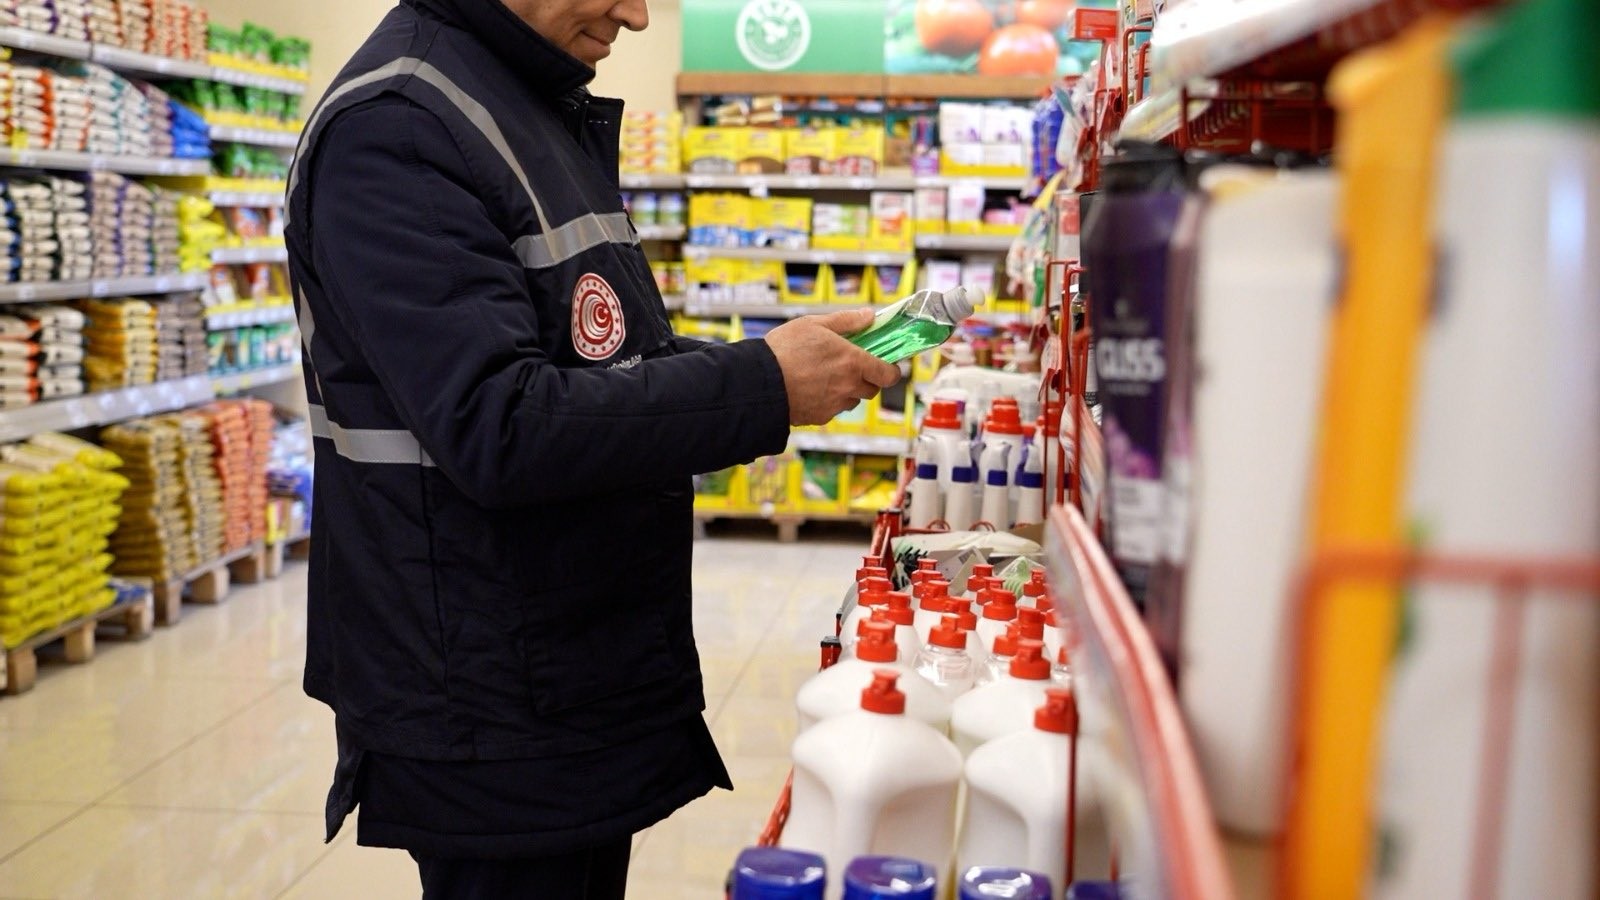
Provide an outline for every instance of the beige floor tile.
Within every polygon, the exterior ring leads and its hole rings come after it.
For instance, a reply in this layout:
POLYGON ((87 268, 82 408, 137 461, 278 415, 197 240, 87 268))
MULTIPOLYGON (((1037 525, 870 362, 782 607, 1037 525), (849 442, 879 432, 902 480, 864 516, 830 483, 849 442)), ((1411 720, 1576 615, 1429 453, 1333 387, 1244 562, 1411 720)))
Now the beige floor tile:
POLYGON ((117 731, 90 732, 41 729, 6 731, 0 728, 0 802, 92 802, 179 749, 189 738, 161 732, 117 731))
POLYGON ((259 898, 276 896, 313 863, 322 852, 318 816, 109 808, 92 808, 0 865, 0 882, 6 893, 24 897, 81 898, 259 898))
POLYGON ((286 900, 348 900, 352 898, 381 898, 385 900, 401 900, 420 896, 420 880, 415 862, 403 851, 363 847, 356 844, 351 827, 336 843, 303 877, 281 896, 286 900))
POLYGON ((728 765, 736 787, 733 792, 717 791, 699 800, 653 828, 647 840, 635 854, 630 874, 630 896, 646 900, 679 895, 655 891, 695 889, 700 897, 717 898, 739 850, 756 843, 787 778, 791 766, 786 758, 728 757, 728 765))
POLYGON ((78 804, 66 803, 29 803, 0 801, 0 860, 4 860, 30 841, 69 818, 84 807, 78 804))
POLYGON ((744 758, 788 757, 796 735, 797 718, 792 698, 750 697, 736 691, 726 702, 711 725, 712 733, 725 759, 732 761, 744 758))
POLYGON ((305 696, 296 685, 286 685, 247 712, 189 744, 104 799, 103 804, 173 808, 248 810, 321 814, 331 781, 336 755, 332 713, 324 705, 305 696))

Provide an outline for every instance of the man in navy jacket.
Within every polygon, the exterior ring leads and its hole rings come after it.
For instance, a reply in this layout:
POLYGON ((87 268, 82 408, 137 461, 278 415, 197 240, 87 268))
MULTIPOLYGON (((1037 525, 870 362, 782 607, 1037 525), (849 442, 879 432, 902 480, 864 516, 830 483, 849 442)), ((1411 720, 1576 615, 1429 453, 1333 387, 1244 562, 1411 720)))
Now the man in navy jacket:
POLYGON ((691 622, 692 476, 782 451, 792 425, 822 423, 895 382, 900 374, 839 337, 871 322, 867 310, 793 321, 761 340, 716 347, 674 337, 638 238, 619 201, 617 170, 621 102, 591 96, 584 87, 621 29, 642 30, 648 21, 644 0, 402 0, 341 73, 307 124, 291 174, 286 227, 318 456, 305 689, 335 710, 340 758, 326 813, 329 839, 359 803, 359 843, 408 850, 418 861, 426 897, 621 898, 632 835, 715 787, 732 787, 701 716, 705 704, 691 622))

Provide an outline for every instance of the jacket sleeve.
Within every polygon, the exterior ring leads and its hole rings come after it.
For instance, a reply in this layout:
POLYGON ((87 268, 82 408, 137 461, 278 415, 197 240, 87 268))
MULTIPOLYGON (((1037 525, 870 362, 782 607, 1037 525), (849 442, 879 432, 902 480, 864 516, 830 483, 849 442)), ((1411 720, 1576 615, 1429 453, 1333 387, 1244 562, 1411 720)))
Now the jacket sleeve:
POLYGON ((691 352, 650 360, 627 370, 559 368, 537 345, 540 304, 533 302, 522 265, 478 194, 467 160, 443 124, 433 114, 398 97, 351 109, 329 126, 312 166, 309 221, 314 267, 338 324, 352 337, 405 425, 452 483, 480 505, 502 508, 610 492, 674 477, 709 472, 782 451, 788 439, 788 406, 781 369, 765 342, 694 346, 691 352))

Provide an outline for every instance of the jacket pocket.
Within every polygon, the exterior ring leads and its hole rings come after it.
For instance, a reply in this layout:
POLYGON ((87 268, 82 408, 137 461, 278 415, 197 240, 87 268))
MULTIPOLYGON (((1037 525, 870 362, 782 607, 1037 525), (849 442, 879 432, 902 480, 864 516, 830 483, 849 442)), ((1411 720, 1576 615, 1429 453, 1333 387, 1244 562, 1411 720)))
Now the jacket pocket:
POLYGON ((609 596, 592 585, 536 595, 529 613, 526 640, 530 686, 535 712, 546 715, 579 708, 618 697, 630 691, 680 676, 680 666, 672 650, 661 611, 651 598, 637 593, 609 596))

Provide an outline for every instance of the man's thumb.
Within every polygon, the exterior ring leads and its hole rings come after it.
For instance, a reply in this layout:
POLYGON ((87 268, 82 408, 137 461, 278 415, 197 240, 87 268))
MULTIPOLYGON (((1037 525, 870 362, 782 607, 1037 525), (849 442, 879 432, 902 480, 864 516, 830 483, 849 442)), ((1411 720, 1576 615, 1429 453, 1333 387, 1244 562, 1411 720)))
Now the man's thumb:
POLYGON ((875 314, 871 308, 863 308, 832 313, 817 318, 820 324, 839 335, 846 336, 854 334, 864 330, 872 324, 875 314))

